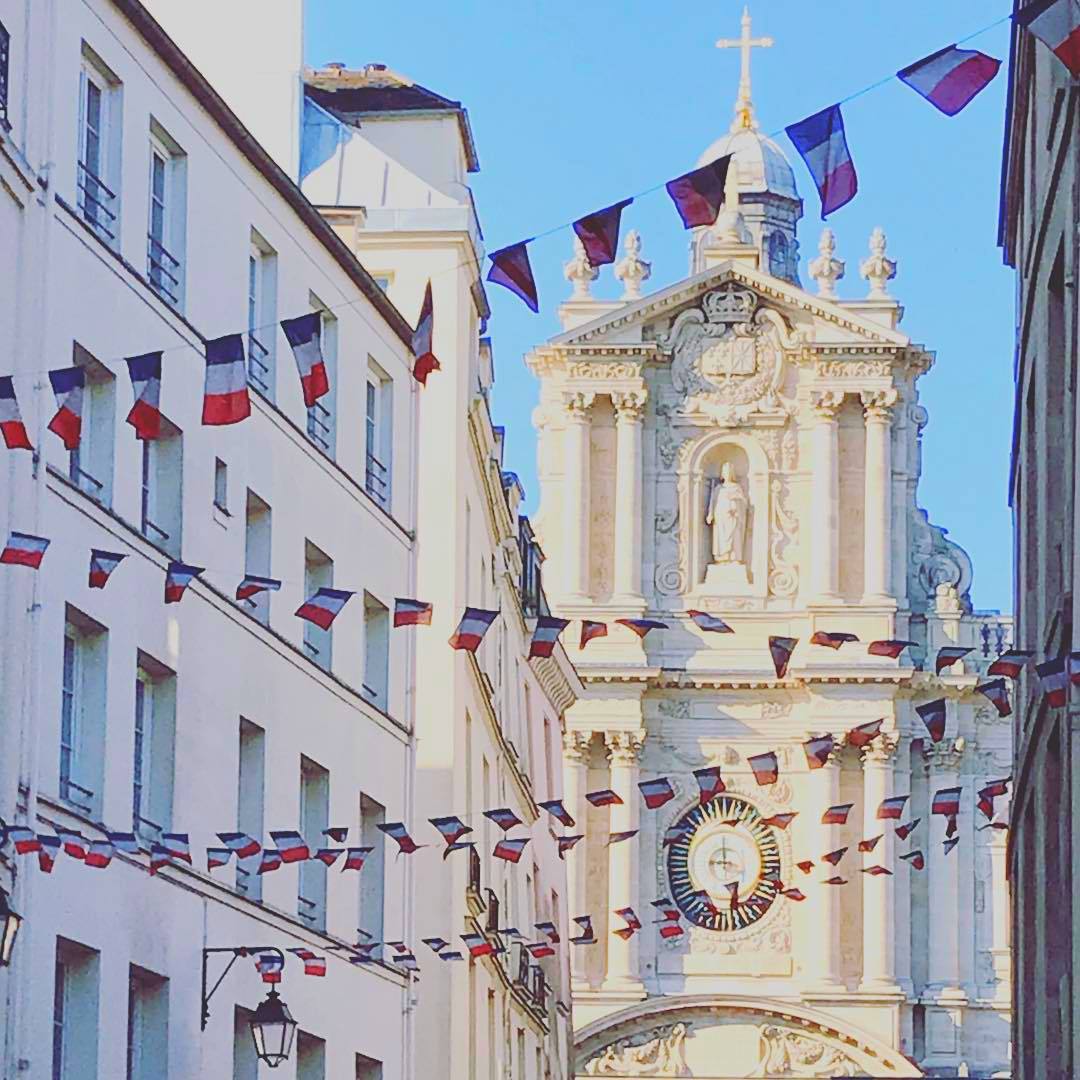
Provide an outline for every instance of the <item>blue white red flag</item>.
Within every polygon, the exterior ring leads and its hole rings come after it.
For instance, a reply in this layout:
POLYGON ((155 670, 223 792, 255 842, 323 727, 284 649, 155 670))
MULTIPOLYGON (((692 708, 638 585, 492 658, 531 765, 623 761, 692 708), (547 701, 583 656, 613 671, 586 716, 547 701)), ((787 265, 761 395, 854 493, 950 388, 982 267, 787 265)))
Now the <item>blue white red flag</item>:
POLYGON ((898 855, 900 859, 909 862, 911 869, 918 871, 925 869, 925 859, 922 851, 917 850, 898 855))
POLYGON ((217 836, 226 847, 237 855, 241 859, 251 857, 259 853, 261 846, 257 840, 243 832, 218 832, 217 836))
POLYGON ((912 641, 899 639, 881 639, 870 642, 867 650, 869 655, 876 655, 885 656, 896 659, 904 649, 914 646, 918 643, 912 641))
POLYGON ((136 438, 140 440, 156 440, 161 436, 162 415, 160 411, 162 351, 125 358, 134 393, 134 403, 125 420, 135 429, 136 438))
POLYGON ((1003 676, 1013 679, 1017 679, 1023 669, 1034 654, 1034 650, 1023 650, 1009 649, 998 656, 995 660, 987 669, 987 676, 1003 676))
POLYGON ((983 694, 994 706, 1000 717, 1010 716, 1012 711, 1007 686, 1004 678, 998 678, 976 685, 975 692, 983 694))
POLYGON ((138 840, 134 832, 113 832, 107 831, 106 836, 108 840, 114 847, 118 851, 128 854, 138 854, 140 850, 138 840))
POLYGON ((206 849, 207 869, 207 873, 211 872, 215 869, 228 864, 232 856, 233 852, 227 847, 209 847, 206 849))
POLYGON ((317 311, 282 321, 280 325, 292 350, 299 374, 305 407, 309 409, 330 390, 327 370, 321 347, 322 313, 317 311))
POLYGON ((804 860, 795 864, 799 870, 805 874, 810 874, 816 864, 811 860, 804 860))
POLYGON ((557 944, 561 941, 556 925, 551 921, 542 921, 534 924, 534 928, 545 935, 551 943, 557 944))
POLYGON ((486 279, 507 288, 525 302, 534 313, 538 313, 539 308, 537 291, 527 249, 528 239, 489 254, 492 264, 486 279))
POLYGON ((686 838, 694 831, 690 825, 682 823, 677 823, 667 827, 665 831, 662 843, 662 847, 666 847, 679 842, 686 838))
POLYGON ((415 358, 412 374, 416 381, 424 387, 427 377, 434 371, 439 370, 441 366, 433 350, 433 299, 430 279, 427 283, 418 322, 411 339, 411 350, 415 358))
POLYGON ((552 655, 559 636, 571 620, 542 615, 537 618, 535 630, 530 645, 528 659, 539 657, 546 658, 552 655))
POLYGON ((40 850, 41 844, 39 837, 32 829, 24 826, 7 826, 3 839, 12 839, 16 855, 22 855, 36 852, 40 850))
POLYGON ((906 840, 915 829, 921 823, 921 818, 917 818, 909 822, 896 827, 894 831, 897 837, 901 840, 906 840))
POLYGON ((367 857, 373 851, 373 847, 369 846, 361 847, 349 847, 346 851, 346 856, 340 871, 353 870, 358 871, 362 870, 367 857))
POLYGON ((422 943, 427 945, 437 954, 448 947, 450 943, 440 937, 428 937, 421 939, 422 943))
POLYGON ((700 610, 691 609, 686 612, 701 631, 730 634, 735 632, 722 618, 700 610))
POLYGON ((566 852, 572 849, 578 842, 584 838, 584 834, 577 834, 575 835, 566 835, 557 837, 556 839, 559 857, 564 860, 566 852))
POLYGON ((724 200, 727 174, 732 158, 729 154, 667 182, 665 186, 686 229, 715 224, 724 200))
POLYGON ((504 830, 504 832, 522 823, 521 819, 509 808, 499 808, 490 810, 483 811, 483 815, 504 830))
POLYGON ((150 853, 149 872, 151 876, 156 875, 159 870, 170 864, 172 860, 169 850, 162 844, 155 842, 151 845, 150 853))
POLYGON ((935 815, 954 817, 959 813, 960 805, 960 795, 963 788, 958 786, 938 790, 933 794, 931 813, 935 815))
POLYGON ((302 947, 295 947, 287 949, 304 963, 304 974, 308 976, 321 977, 325 976, 327 967, 325 957, 316 954, 310 950, 302 947))
POLYGON ((238 601, 249 600, 260 593, 280 590, 282 582, 277 579, 248 574, 244 577, 236 590, 235 597, 238 601))
POLYGON ((319 861, 329 868, 332 867, 337 860, 344 852, 344 848, 335 848, 323 847, 318 849, 310 856, 312 860, 319 861))
POLYGON ((798 814, 798 812, 781 812, 762 819, 760 824, 771 826, 782 829, 786 829, 798 814))
POLYGON ((845 846, 834 850, 821 856, 822 860, 834 866, 838 864, 847 852, 849 847, 845 846))
POLYGON ((48 375, 58 407, 58 411, 49 422, 48 429, 60 437, 66 449, 75 450, 80 442, 85 381, 85 370, 77 365, 69 368, 50 371, 48 375))
POLYGON ((458 961, 464 961, 464 956, 459 950, 444 950, 438 954, 440 960, 449 962, 458 961))
POLYGON ((87 850, 87 842, 81 832, 60 827, 55 827, 54 831, 61 840, 65 854, 80 861, 85 861, 87 850))
POLYGON ((275 831, 271 830, 269 835, 274 840, 276 849, 282 860, 286 864, 308 860, 311 856, 309 845, 297 830, 283 830, 275 831))
POLYGON ((621 214, 624 209, 634 201, 631 197, 572 222, 572 228, 582 244, 588 261, 592 267, 599 267, 614 262, 617 251, 621 214))
POLYGON ((255 965, 264 983, 275 984, 281 982, 281 974, 284 964, 283 957, 275 953, 260 953, 255 956, 255 965))
POLYGON ((903 815, 906 804, 910 797, 909 795, 889 797, 881 801, 876 813, 876 820, 899 820, 903 815))
POLYGON ((429 819, 430 823, 439 831, 447 845, 454 844, 464 836, 474 830, 466 824, 458 816, 447 816, 429 819))
POLYGON ((846 736, 846 740, 849 745, 858 748, 864 747, 881 734, 881 729, 884 722, 883 717, 859 725, 849 730, 846 736))
POLYGON ((525 948, 533 959, 543 959, 555 955, 556 951, 552 945, 546 942, 540 942, 526 944, 525 948))
POLYGON ((778 781, 778 759, 775 752, 770 751, 747 758, 748 763, 753 771, 757 784, 763 786, 774 784, 778 781))
POLYGON ((26 566, 35 570, 39 568, 44 554, 50 543, 49 539, 20 532, 12 531, 9 535, 6 545, 0 553, 0 564, 26 566))
POLYGON ((520 859, 525 847, 529 842, 531 838, 504 838, 496 843, 493 853, 493 857, 516 864, 520 859))
POLYGON ((834 886, 839 886, 846 885, 848 881, 839 876, 833 876, 823 881, 822 884, 834 886))
POLYGON ((349 830, 347 825, 342 827, 329 827, 322 830, 322 834, 336 843, 343 844, 347 838, 349 830))
POLYGON ((780 894, 793 901, 800 902, 806 899, 805 895, 801 890, 795 887, 780 890, 780 894))
POLYGON ((920 60, 897 72, 898 78, 913 89, 946 115, 953 116, 963 109, 973 98, 994 79, 1002 62, 976 50, 966 50, 950 45, 920 60))
POLYGON ((161 844, 172 859, 179 860, 192 865, 190 850, 189 833, 172 832, 174 833, 161 833, 161 844))
POLYGON ((471 607, 467 607, 464 612, 457 628, 449 640, 451 647, 457 650, 475 652, 493 621, 498 615, 498 611, 471 607))
POLYGON ((953 836, 942 841, 943 851, 946 856, 954 849, 959 842, 959 836, 953 836))
POLYGON ((624 920, 633 930, 641 930, 642 924, 632 907, 623 907, 625 908, 616 909, 614 913, 624 920))
POLYGON ((295 611, 295 615, 308 621, 324 630, 329 630, 337 616, 355 592, 327 587, 321 587, 295 611))
POLYGON ((814 770, 824 767, 827 763, 834 749, 834 739, 831 733, 814 737, 802 742, 809 769, 814 770))
POLYGON ((835 650, 839 650, 843 644, 855 642, 859 640, 855 634, 843 632, 815 631, 810 639, 810 643, 835 650))
POLYGON ((915 711, 923 721, 933 742, 941 741, 945 734, 947 715, 947 705, 944 697, 916 707, 915 711))
POLYGON ((88 587, 94 589, 103 589, 107 583, 112 573, 127 556, 126 554, 116 553, 98 549, 92 549, 91 553, 88 580, 88 587))
POLYGON ((579 643, 579 649, 583 649, 592 639, 599 637, 607 636, 608 632, 608 628, 606 622, 591 620, 583 620, 581 624, 581 631, 579 643))
POLYGON ((841 804, 827 808, 823 814, 821 821, 822 824, 832 824, 841 825, 846 824, 848 816, 853 804, 841 804))
POLYGON ((873 876, 892 875, 892 871, 879 864, 869 867, 861 868, 860 872, 873 876))
POLYGON ((477 846, 475 841, 457 841, 447 844, 444 849, 442 857, 444 861, 453 853, 471 848, 475 848, 477 846))
POLYGON ((614 620, 617 624, 625 626, 634 632, 638 637, 643 639, 650 631, 658 629, 668 629, 668 624, 659 620, 640 618, 641 619, 629 618, 622 618, 614 620))
POLYGON ((495 947, 484 935, 477 933, 469 933, 461 935, 461 939, 467 946, 470 957, 475 959, 496 953, 495 947))
POLYGON ((544 810, 566 827, 571 828, 577 824, 560 799, 553 799, 537 803, 538 807, 544 810))
POLYGON ((602 789, 595 791, 586 793, 585 797, 588 802, 595 807, 602 807, 612 805, 621 805, 623 802, 622 798, 614 791, 610 789, 602 789))
POLYGON ((427 845, 419 845, 411 838, 404 823, 400 822, 380 823, 376 827, 382 832, 393 839, 398 844, 399 854, 411 854, 427 845))
POLYGON ((391 957, 391 962, 397 965, 404 970, 412 972, 416 972, 420 970, 415 954, 409 951, 391 957))
POLYGON ((60 845, 60 838, 56 836, 40 835, 40 843, 37 849, 39 869, 45 873, 51 873, 53 869, 60 845))
POLYGON ((262 854, 259 865, 256 870, 256 875, 261 875, 275 871, 281 868, 283 861, 280 853, 273 849, 265 849, 262 854))
POLYGON ((33 449, 20 412, 11 376, 2 376, 0 380, 0 432, 8 449, 33 449))
POLYGON ((675 797, 675 792, 669 779, 665 777, 662 777, 638 782, 638 786, 644 800, 647 809, 657 809, 675 797))
POLYGON ((939 649, 935 661, 935 674, 940 675, 944 669, 950 667, 972 651, 972 648, 966 647, 946 646, 939 649))
POLYGON ((768 645, 777 678, 781 680, 785 677, 790 659, 798 642, 797 638, 778 636, 769 636, 768 645))
POLYGON ((433 604, 413 599, 397 598, 395 602, 393 621, 393 627, 416 625, 430 625, 432 620, 433 604))
MULTIPOLYGON (((1036 665, 1035 670, 1040 682, 1040 686, 1048 707, 1062 707, 1067 703, 1069 682, 1066 658, 1061 657, 1036 665)), ((5 561, 0 556, 0 562, 5 561)))
POLYGON ((710 766, 695 770, 693 774, 700 790, 699 801, 702 805, 712 800, 725 791, 726 787, 722 778, 720 766, 710 766))
POLYGON ((205 568, 193 566, 179 561, 173 561, 168 564, 164 593, 164 602, 167 604, 180 602, 190 582, 203 573, 205 568))
POLYGON ((248 417, 251 412, 243 339, 241 334, 235 333, 205 342, 206 366, 202 421, 203 425, 225 425, 237 423, 248 417))
POLYGON ((573 937, 569 938, 569 943, 575 945, 589 945, 597 943, 592 923, 592 918, 590 914, 582 916, 574 917, 572 921, 580 927, 581 933, 573 937))
POLYGON ((857 846, 857 850, 861 853, 868 853, 873 851, 884 837, 884 834, 879 834, 873 837, 860 840, 857 846))
POLYGON ((113 844, 107 840, 94 840, 89 843, 84 862, 87 867, 103 869, 110 864, 115 851, 113 844))
POLYGON ((786 132, 808 168, 821 197, 823 219, 855 197, 858 187, 856 171, 847 145, 840 105, 834 105, 786 128, 786 132))
POLYGON ((613 832, 609 834, 607 845, 609 847, 615 844, 629 840, 638 834, 638 829, 613 832))
POLYGON ((1025 27, 1048 47, 1068 69, 1073 78, 1080 78, 1080 0, 1035 0, 1018 10, 1013 16, 1018 24, 1025 27))

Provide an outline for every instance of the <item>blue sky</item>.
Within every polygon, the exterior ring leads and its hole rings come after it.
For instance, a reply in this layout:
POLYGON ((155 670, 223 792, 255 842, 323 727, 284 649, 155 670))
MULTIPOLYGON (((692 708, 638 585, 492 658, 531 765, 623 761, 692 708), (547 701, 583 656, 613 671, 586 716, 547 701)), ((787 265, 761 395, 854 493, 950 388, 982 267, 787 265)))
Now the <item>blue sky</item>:
MULTIPOLYGON (((546 230, 684 172, 729 125, 738 81, 738 52, 713 48, 717 37, 738 37, 743 0, 700 0, 669 4, 607 0, 434 3, 380 5, 349 0, 308 0, 306 57, 309 64, 382 62, 468 108, 482 167, 472 182, 489 251, 546 230)), ((975 559, 975 606, 1011 610, 1011 537, 1006 485, 1011 424, 1014 284, 995 243, 1006 71, 1004 65, 995 82, 957 117, 948 119, 895 79, 844 108, 849 141, 860 179, 860 195, 829 219, 848 270, 837 291, 848 298, 866 294, 857 270, 873 226, 882 225, 900 270, 891 288, 907 310, 901 329, 937 353, 937 365, 920 383, 922 402, 929 410, 919 502, 975 559)), ((759 0, 751 5, 755 33, 773 36, 774 48, 754 51, 754 100, 762 130, 772 133, 1007 14, 1008 0, 912 0, 897 6, 854 0, 759 0)), ((559 330, 554 310, 569 291, 561 271, 572 244, 568 227, 529 248, 541 296, 541 315, 533 315, 511 294, 491 285, 491 331, 497 368, 495 416, 508 430, 506 465, 520 474, 532 508, 536 500, 535 444, 530 419, 538 388, 521 360, 525 352, 559 330)), ((623 215, 624 228, 638 228, 654 271, 648 287, 660 289, 687 273, 687 237, 663 192, 637 200, 623 215)), ((778 139, 794 163, 806 211, 799 230, 803 264, 815 254, 821 224, 817 194, 785 136, 778 139)), ((1007 61, 1008 25, 1003 23, 972 41, 972 46, 1007 61)), ((607 267, 594 290, 603 297, 620 291, 607 267)))

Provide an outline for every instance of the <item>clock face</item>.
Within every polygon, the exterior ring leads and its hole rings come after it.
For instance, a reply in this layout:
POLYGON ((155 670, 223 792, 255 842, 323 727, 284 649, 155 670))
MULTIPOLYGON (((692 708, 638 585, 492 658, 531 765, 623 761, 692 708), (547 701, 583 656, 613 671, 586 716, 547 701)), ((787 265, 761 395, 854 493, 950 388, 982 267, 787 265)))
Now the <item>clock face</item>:
POLYGON ((674 900, 686 917, 697 926, 720 931, 740 930, 761 918, 777 896, 780 867, 779 845, 772 828, 764 824, 754 807, 740 798, 724 794, 691 810, 677 823, 687 831, 683 837, 669 846, 667 859, 669 879, 674 900))

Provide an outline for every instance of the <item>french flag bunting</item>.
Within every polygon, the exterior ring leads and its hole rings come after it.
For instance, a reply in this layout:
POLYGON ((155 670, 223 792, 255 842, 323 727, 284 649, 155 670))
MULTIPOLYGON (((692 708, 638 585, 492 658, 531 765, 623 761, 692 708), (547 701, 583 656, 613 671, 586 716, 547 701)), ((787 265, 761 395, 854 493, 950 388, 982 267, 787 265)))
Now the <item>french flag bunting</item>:
POLYGON ((945 839, 942 843, 944 854, 947 855, 956 847, 959 842, 959 836, 953 836, 945 839))
POLYGON ((429 818, 430 823, 439 831, 447 845, 454 844, 465 835, 473 831, 471 827, 466 825, 457 815, 435 818, 429 818))
POLYGON ((549 921, 542 921, 534 924, 534 928, 546 936, 551 943, 557 944, 561 941, 557 928, 553 922, 549 921))
POLYGON ((685 932, 682 926, 676 922, 666 922, 659 927, 659 933, 662 939, 671 939, 683 936, 685 932))
POLYGON ((584 838, 583 834, 569 835, 560 836, 556 838, 559 857, 565 859, 566 852, 572 849, 578 842, 584 838))
POLYGON ((316 849, 310 856, 313 861, 319 861, 329 868, 331 868, 344 852, 344 848, 334 848, 325 847, 316 849))
POLYGON ((543 959, 555 955, 556 951, 553 946, 546 942, 525 944, 525 948, 534 959, 543 959))
POLYGON ((134 393, 133 405, 125 420, 135 429, 136 438, 140 440, 157 440, 161 435, 162 415, 160 411, 162 351, 125 358, 134 393))
POLYGON ((602 807, 612 805, 621 805, 623 802, 622 798, 614 791, 610 789, 602 789, 585 793, 586 800, 595 807, 602 807))
POLYGON ((972 651, 970 647, 945 646, 939 649, 935 661, 935 674, 940 675, 944 669, 950 667, 972 651))
POLYGON ((1035 0, 1016 12, 1014 16, 1019 25, 1025 27, 1049 48, 1068 69, 1073 78, 1080 78, 1080 0, 1035 0))
POLYGON ((726 787, 722 778, 720 766, 710 766, 694 770, 693 775, 699 787, 699 804, 704 805, 725 791, 726 787))
POLYGON ((786 830, 792 821, 798 816, 798 812, 781 812, 762 819, 761 824, 786 830))
POLYGON ((20 412, 11 376, 2 376, 0 380, 0 432, 8 449, 33 449, 20 412))
POLYGON ((326 975, 327 966, 325 957, 319 955, 305 948, 299 947, 288 948, 288 951, 299 958, 304 964, 304 972, 305 976, 322 977, 326 975))
POLYGON ((960 796, 962 789, 960 786, 940 789, 934 793, 932 800, 931 814, 954 818, 959 812, 960 806, 960 796))
POLYGON ((856 173, 846 140, 840 105, 834 105, 786 128, 786 132, 811 173, 821 199, 823 219, 855 197, 858 186, 856 173))
POLYGON ((277 851, 273 849, 267 849, 263 851, 261 859, 256 871, 257 876, 276 871, 282 867, 283 863, 281 854, 277 851))
POLYGON ((461 939, 465 944, 468 950, 470 957, 474 959, 494 954, 495 952, 495 947, 484 935, 477 933, 461 934, 461 939))
POLYGON ((860 853, 868 853, 873 851, 884 837, 884 834, 879 834, 873 837, 864 839, 859 841, 857 848, 860 853))
POLYGON ((849 847, 845 846, 832 851, 821 856, 823 861, 835 866, 842 860, 849 847))
POLYGON ((108 867, 115 852, 113 844, 107 840, 92 840, 87 849, 84 862, 87 867, 101 869, 108 867))
POLYGON ((832 824, 841 825, 846 824, 848 816, 853 804, 842 804, 828 807, 822 817, 821 824, 832 824))
POLYGON ((347 958, 351 964, 358 965, 378 962, 377 958, 373 955, 374 951, 381 944, 377 942, 372 942, 368 943, 358 943, 352 947, 355 954, 347 958))
POLYGON ((207 847, 206 851, 207 867, 208 873, 219 867, 227 865, 231 858, 233 853, 229 848, 221 847, 207 847))
POLYGON ((463 650, 475 653, 482 641, 487 631, 499 613, 495 610, 467 607, 454 633, 449 640, 449 644, 456 650, 463 650))
POLYGON ((189 833, 161 833, 161 843, 172 859, 180 860, 192 866, 192 860, 190 852, 190 846, 189 833))
POLYGON ((941 698, 916 707, 915 711, 922 719, 933 742, 941 741, 945 734, 947 714, 947 707, 945 698, 941 698))
POLYGON ((420 970, 417 960, 414 954, 410 952, 391 957, 391 962, 397 965, 403 969, 412 972, 416 972, 420 970))
POLYGON ((470 848, 476 848, 476 841, 458 841, 446 844, 442 856, 444 862, 450 854, 470 848))
POLYGON ((167 604, 180 602, 190 582, 203 573, 205 568, 193 566, 179 561, 173 561, 168 564, 164 593, 164 602, 167 604))
POLYGON ((312 623, 325 631, 330 629, 338 614, 356 592, 326 587, 321 587, 296 610, 295 615, 312 623))
POLYGON ((780 894, 789 899, 796 902, 800 902, 806 899, 805 894, 797 888, 793 887, 786 889, 780 890, 780 894))
POLYGON ((579 649, 584 649, 588 642, 598 637, 608 636, 608 628, 606 622, 591 620, 582 620, 581 625, 581 631, 579 643, 579 649))
POLYGON ((911 796, 908 795, 886 797, 879 805, 875 815, 877 820, 899 820, 903 815, 906 804, 911 796))
POLYGON ((80 442, 85 381, 85 370, 81 367, 76 366, 48 372, 48 376, 59 409, 48 424, 48 429, 60 437, 66 449, 75 450, 80 442))
POLYGON ((55 833, 61 840, 65 854, 80 861, 86 860, 87 844, 84 836, 78 831, 59 827, 55 827, 55 833))
POLYGON ((665 777, 662 777, 638 782, 638 786, 644 800, 647 809, 657 809, 665 804, 675 797, 675 792, 669 779, 665 777))
POLYGON ((493 851, 493 857, 516 864, 520 859, 525 847, 530 841, 530 837, 523 838, 503 838, 497 842, 493 851))
POLYGON ((505 832, 522 823, 521 819, 509 808, 497 808, 495 809, 483 811, 483 816, 494 822, 497 825, 505 832))
POLYGON ((706 612, 690 608, 687 613, 698 628, 703 631, 729 634, 734 633, 733 629, 721 618, 706 612))
MULTIPOLYGON (((1062 707, 1067 703, 1069 682, 1065 658, 1061 657, 1036 665, 1035 670, 1040 682, 1041 689, 1047 703, 1051 707, 1062 707)), ((0 562, 5 561, 0 555, 0 562)))
POLYGON ((769 751, 761 754, 749 756, 747 762, 753 771, 756 782, 760 787, 777 783, 779 773, 778 758, 775 752, 769 751))
POLYGON ((251 408, 248 387, 243 338, 241 334, 235 333, 205 342, 206 368, 202 421, 203 425, 227 425, 239 422, 250 416, 251 408))
POLYGON ((52 873, 61 842, 58 836, 42 835, 37 849, 39 869, 45 873, 52 873))
POLYGON ((430 937, 421 939, 423 944, 427 945, 437 954, 449 946, 450 942, 445 940, 440 937, 430 937))
POLYGON ((614 621, 630 629, 642 639, 651 631, 657 629, 667 629, 668 624, 660 620, 646 619, 621 618, 614 621))
POLYGON ((433 610, 433 604, 409 598, 396 598, 394 607, 393 626, 397 627, 415 625, 431 625, 433 610))
POLYGON ((489 255, 492 264, 487 275, 487 280, 507 288, 525 302, 534 313, 538 313, 539 309, 536 285, 529 259, 527 245, 530 241, 526 240, 498 250, 489 255))
POLYGON ((900 639, 879 639, 869 643, 867 651, 869 655, 884 656, 895 659, 907 648, 915 646, 916 642, 900 639))
POLYGON ((538 807, 544 810, 566 827, 571 828, 575 826, 576 822, 560 799, 553 799, 537 803, 538 807))
POLYGON ((615 910, 614 913, 624 920, 633 930, 641 930, 642 924, 632 907, 626 907, 615 910))
POLYGON ((283 862, 287 864, 308 860, 311 856, 310 848, 301 834, 294 830, 270 831, 270 837, 274 840, 277 851, 283 862))
POLYGON ((362 847, 350 847, 346 849, 345 858, 341 867, 341 871, 361 871, 368 856, 374 849, 370 846, 364 846, 362 847))
POLYGON ((999 716, 1004 717, 1011 715, 1011 706, 1007 686, 1004 678, 1002 677, 977 685, 975 691, 984 695, 995 707, 999 716))
POLYGON ((579 946, 595 944, 597 940, 592 923, 592 918, 589 914, 584 916, 574 917, 573 921, 580 927, 581 933, 568 939, 570 944, 579 946))
POLYGON ((571 620, 542 615, 538 616, 527 659, 532 659, 537 657, 546 658, 552 655, 559 636, 571 620))
POLYGON ((831 733, 811 738, 803 742, 803 746, 809 769, 814 770, 825 767, 834 748, 834 739, 831 733))
POLYGON ((111 552, 99 549, 92 549, 90 555, 90 561, 88 579, 88 586, 92 589, 104 589, 112 573, 127 556, 126 554, 111 552))
POLYGON ((1008 792, 1008 788, 1012 780, 1012 776, 1002 778, 990 781, 979 790, 979 795, 993 798, 1005 796, 1008 792))
POLYGON ((839 886, 846 885, 848 881, 837 875, 824 880, 822 884, 833 886, 839 886))
POLYGON ((798 869, 805 874, 810 874, 816 864, 810 860, 805 860, 795 863, 798 869))
POLYGON ((106 831, 106 837, 116 850, 128 854, 139 854, 140 849, 137 837, 134 832, 112 832, 106 831))
POLYGON ((464 956, 459 950, 445 950, 438 954, 440 960, 449 962, 454 961, 464 961, 464 956))
POLYGON ((22 826, 8 826, 5 835, 5 839, 10 838, 13 843, 16 854, 23 855, 38 852, 41 848, 41 842, 39 837, 32 829, 22 826))
POLYGON ((255 956, 255 966, 264 983, 275 984, 281 982, 281 974, 284 963, 283 957, 272 953, 260 953, 255 956))
POLYGON ((845 632, 816 631, 810 638, 810 643, 835 650, 839 650, 843 644, 859 641, 858 637, 854 634, 845 632))
POLYGON ((892 871, 879 864, 866 868, 862 868, 860 872, 873 876, 892 875, 892 871))
POLYGON ((155 841, 151 846, 149 866, 149 872, 151 876, 155 875, 164 867, 169 865, 172 861, 172 857, 168 848, 164 845, 155 841))
POLYGON ((987 676, 1003 676, 1013 679, 1017 679, 1023 669, 1034 654, 1033 650, 1022 650, 1010 649, 998 656, 995 660, 987 669, 987 676))
POLYGON ((994 79, 1002 62, 976 50, 966 50, 950 45, 920 60, 897 72, 897 77, 949 117, 955 115, 994 79))
POLYGON ((45 538, 12 530, 9 535, 6 545, 0 553, 0 564, 25 566, 35 570, 39 568, 45 552, 50 544, 50 540, 45 538))
POLYGON ((798 642, 797 638, 778 636, 770 636, 768 640, 769 649, 776 673, 777 679, 783 679, 787 672, 788 665, 794 650, 798 642))
POLYGON ((622 211, 634 201, 631 197, 572 222, 572 228, 581 241, 590 265, 595 268, 614 262, 617 252, 621 215, 622 211))
POLYGON ((234 852, 239 859, 251 857, 259 853, 261 846, 257 840, 243 832, 218 832, 216 835, 225 847, 234 852))
POLYGON ((607 845, 609 847, 615 844, 627 841, 637 835, 639 830, 635 829, 634 830, 618 831, 609 834, 607 845))
POLYGON ((281 321, 280 325, 292 350, 299 374, 305 407, 311 409, 319 399, 330 391, 327 369, 321 347, 322 313, 315 311, 294 318, 281 321))
POLYGON ((346 841, 349 831, 349 826, 340 826, 336 827, 329 827, 321 831, 322 835, 327 837, 335 843, 342 844, 346 841))
POLYGON ((283 583, 277 579, 248 574, 244 577, 236 589, 235 597, 237 601, 249 600, 260 593, 278 591, 283 583))
POLYGON ((921 818, 916 818, 909 822, 896 827, 894 831, 897 837, 901 840, 906 840, 921 822, 921 818))
POLYGON ((419 845, 411 838, 404 823, 399 822, 376 824, 379 830, 394 840, 398 844, 399 854, 411 854, 427 845, 419 845))
POLYGON ((858 748, 868 745, 872 740, 880 735, 884 719, 880 718, 856 726, 848 731, 846 738, 849 745, 858 748))
POLYGON ((727 174, 732 158, 729 154, 667 182, 665 187, 686 229, 715 224, 724 200, 727 174))
POLYGON ((415 358, 413 369, 413 376, 420 385, 426 385, 426 379, 434 371, 439 370, 441 366, 433 351, 433 300, 430 279, 427 283, 418 322, 411 338, 411 350, 415 358))
POLYGON ((917 850, 898 855, 900 859, 908 862, 912 870, 920 871, 925 868, 925 859, 922 851, 917 850))

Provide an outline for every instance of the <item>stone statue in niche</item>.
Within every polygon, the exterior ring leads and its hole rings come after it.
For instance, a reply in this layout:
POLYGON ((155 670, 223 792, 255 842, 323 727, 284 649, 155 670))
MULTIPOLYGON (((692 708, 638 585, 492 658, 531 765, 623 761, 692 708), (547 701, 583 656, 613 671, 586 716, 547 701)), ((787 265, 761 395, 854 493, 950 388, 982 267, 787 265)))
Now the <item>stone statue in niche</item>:
POLYGON ((712 528, 712 564, 744 564, 744 554, 748 505, 748 498, 735 474, 734 467, 729 461, 722 466, 720 481, 713 488, 706 515, 706 524, 712 528))

